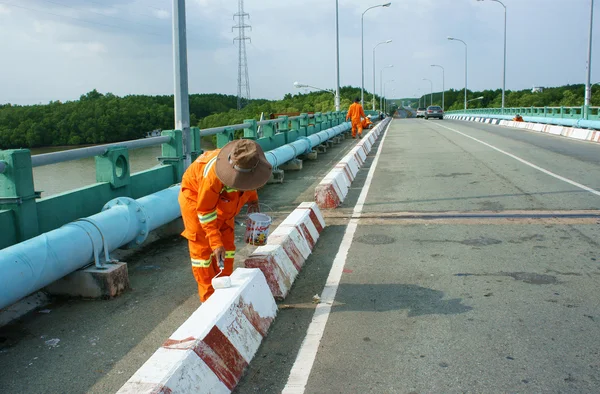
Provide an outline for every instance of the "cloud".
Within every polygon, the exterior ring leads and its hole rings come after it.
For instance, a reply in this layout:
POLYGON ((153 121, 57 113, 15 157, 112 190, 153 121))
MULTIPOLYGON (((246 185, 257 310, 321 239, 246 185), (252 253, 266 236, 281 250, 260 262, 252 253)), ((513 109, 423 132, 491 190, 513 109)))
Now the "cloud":
POLYGON ((161 19, 168 19, 171 17, 171 13, 165 10, 152 10, 152 13, 156 18, 161 19))
POLYGON ((7 6, 0 4, 0 15, 8 15, 12 12, 11 11, 7 6))

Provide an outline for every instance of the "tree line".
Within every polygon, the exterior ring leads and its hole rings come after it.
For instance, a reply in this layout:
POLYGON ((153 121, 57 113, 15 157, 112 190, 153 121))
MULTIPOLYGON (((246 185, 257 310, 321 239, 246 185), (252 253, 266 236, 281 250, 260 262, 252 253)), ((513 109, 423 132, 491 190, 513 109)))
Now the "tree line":
MULTIPOLYGON (((101 93, 95 90, 81 96, 78 100, 65 102, 55 101, 45 104, 24 106, 8 104, 0 105, 0 149, 110 143, 142 138, 150 131, 157 129, 173 129, 174 118, 173 95, 156 96, 132 95, 120 97, 110 93, 101 93)), ((325 112, 334 110, 334 95, 330 92, 319 91, 307 93, 287 94, 281 100, 256 99, 248 101, 243 109, 237 111, 237 98, 231 95, 215 94, 192 94, 189 99, 191 124, 202 129, 242 123, 246 119, 258 119, 262 114, 266 118, 282 113, 325 112)), ((529 90, 507 91, 506 107, 551 106, 582 106, 584 85, 580 84, 545 89, 537 94, 529 90)), ((468 91, 468 99, 483 96, 483 100, 469 102, 469 108, 501 107, 501 92, 497 90, 468 91)), ((445 110, 458 110, 463 108, 464 90, 449 89, 445 93, 445 110)), ((360 93, 360 88, 347 86, 340 89, 341 107, 344 111, 360 93)), ((600 87, 594 87, 592 105, 600 106, 600 87)), ((372 93, 365 91, 365 110, 371 109, 372 93)), ((433 93, 433 103, 441 106, 441 92, 433 93)), ((429 102, 429 94, 420 98, 429 102)), ((379 96, 375 96, 377 107, 379 103, 379 96)))
MULTIPOLYGON (((583 106, 585 86, 584 84, 575 84, 565 86, 544 88, 543 91, 535 93, 528 89, 516 91, 507 90, 505 96, 505 107, 558 107, 562 106, 569 107, 583 106)), ((502 103, 502 89, 492 90, 475 91, 467 90, 467 99, 469 100, 483 96, 483 100, 476 100, 468 103, 468 108, 500 108, 502 103)), ((444 92, 445 111, 460 110, 464 109, 464 89, 455 90, 451 89, 444 92)), ((592 98, 591 102, 592 106, 600 106, 600 86, 595 85, 592 89, 592 98)), ((414 103, 413 108, 417 106, 421 99, 421 106, 427 107, 430 103, 430 95, 426 94, 416 99, 410 100, 414 103)), ((433 92, 433 105, 442 105, 442 92, 433 92)))

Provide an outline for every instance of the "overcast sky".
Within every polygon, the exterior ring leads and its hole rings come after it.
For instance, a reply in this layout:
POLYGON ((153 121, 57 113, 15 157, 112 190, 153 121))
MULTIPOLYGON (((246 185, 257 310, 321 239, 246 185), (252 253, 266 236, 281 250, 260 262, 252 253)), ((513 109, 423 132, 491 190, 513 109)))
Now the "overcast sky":
MULTIPOLYGON (((93 89, 116 94, 173 94, 171 0, 0 0, 0 103, 32 104, 54 100, 72 100, 93 89)), ((395 80, 386 85, 389 97, 406 97, 430 91, 428 77, 438 92, 442 86, 442 71, 429 65, 438 64, 445 66, 445 88, 464 88, 464 46, 459 42, 446 40, 447 35, 459 38, 468 43, 468 87, 475 90, 501 88, 503 52, 503 7, 489 0, 393 0, 391 7, 372 9, 365 14, 365 88, 372 91, 373 47, 379 42, 392 38, 393 43, 378 46, 376 54, 377 90, 380 69, 389 63, 395 66, 384 71, 384 81, 395 80)), ((287 92, 295 93, 294 80, 324 88, 335 88, 335 0, 245 0, 245 7, 250 16, 252 42, 247 47, 252 98, 280 99, 287 92)), ((508 8, 507 90, 585 82, 590 10, 590 0, 502 0, 508 8)), ((233 13, 237 12, 237 0, 187 0, 188 59, 190 92, 237 94, 237 48, 233 42, 233 13)), ((340 0, 341 85, 361 86, 361 13, 370 6, 380 4, 377 0, 340 0)), ((600 82, 600 24, 597 3, 592 65, 592 82, 600 82)))

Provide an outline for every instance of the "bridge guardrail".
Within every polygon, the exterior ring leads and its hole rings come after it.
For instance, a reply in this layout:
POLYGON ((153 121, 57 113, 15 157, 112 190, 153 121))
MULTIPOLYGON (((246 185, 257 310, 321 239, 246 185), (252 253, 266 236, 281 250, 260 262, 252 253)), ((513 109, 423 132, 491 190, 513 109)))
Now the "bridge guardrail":
POLYGON ((564 119, 599 120, 600 120, 600 107, 588 107, 586 112, 585 106, 570 107, 566 106, 552 107, 554 106, 548 106, 544 107, 505 107, 504 110, 501 108, 478 108, 463 110, 446 111, 446 114, 484 115, 516 115, 538 117, 564 119))
MULTIPOLYGON (((28 149, 0 150, 0 229, 0 250, 60 227, 77 219, 90 216, 100 211, 107 202, 118 197, 140 198, 165 189, 180 182, 184 171, 182 131, 178 130, 164 130, 159 137, 150 138, 33 156, 28 149), (40 191, 35 191, 32 167, 79 159, 95 156, 96 174, 96 183, 82 188, 43 198, 40 191), (159 166, 133 174, 130 173, 129 150, 158 144, 162 147, 159 166)), ((254 119, 246 120, 241 124, 205 129, 191 128, 192 160, 201 154, 200 141, 203 136, 216 135, 219 148, 236 138, 236 132, 243 130, 241 137, 256 140, 265 152, 338 125, 344 122, 346 111, 322 113, 318 112, 313 115, 303 114, 293 117, 281 116, 275 119, 258 122, 254 119), (257 132, 260 124, 262 133, 257 132)))

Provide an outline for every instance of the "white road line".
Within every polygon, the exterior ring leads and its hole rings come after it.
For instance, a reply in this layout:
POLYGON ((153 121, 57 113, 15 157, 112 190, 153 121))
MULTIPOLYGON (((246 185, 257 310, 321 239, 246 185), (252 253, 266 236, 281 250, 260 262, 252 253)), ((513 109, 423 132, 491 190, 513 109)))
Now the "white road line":
POLYGON ((536 165, 519 157, 498 148, 492 145, 471 136, 459 131, 449 127, 435 123, 437 124, 434 125, 439 126, 462 135, 473 140, 478 142, 495 150, 510 157, 523 163, 548 175, 594 194, 600 197, 600 191, 593 189, 582 184, 576 182, 552 172, 536 165))
POLYGON ((281 394, 299 394, 304 393, 318 350, 326 325, 339 285, 348 254, 374 174, 388 130, 392 122, 391 120, 385 131, 368 174, 362 191, 354 208, 352 218, 347 227, 326 282, 325 287, 321 295, 321 301, 317 306, 305 337, 291 371, 286 385, 281 394))

